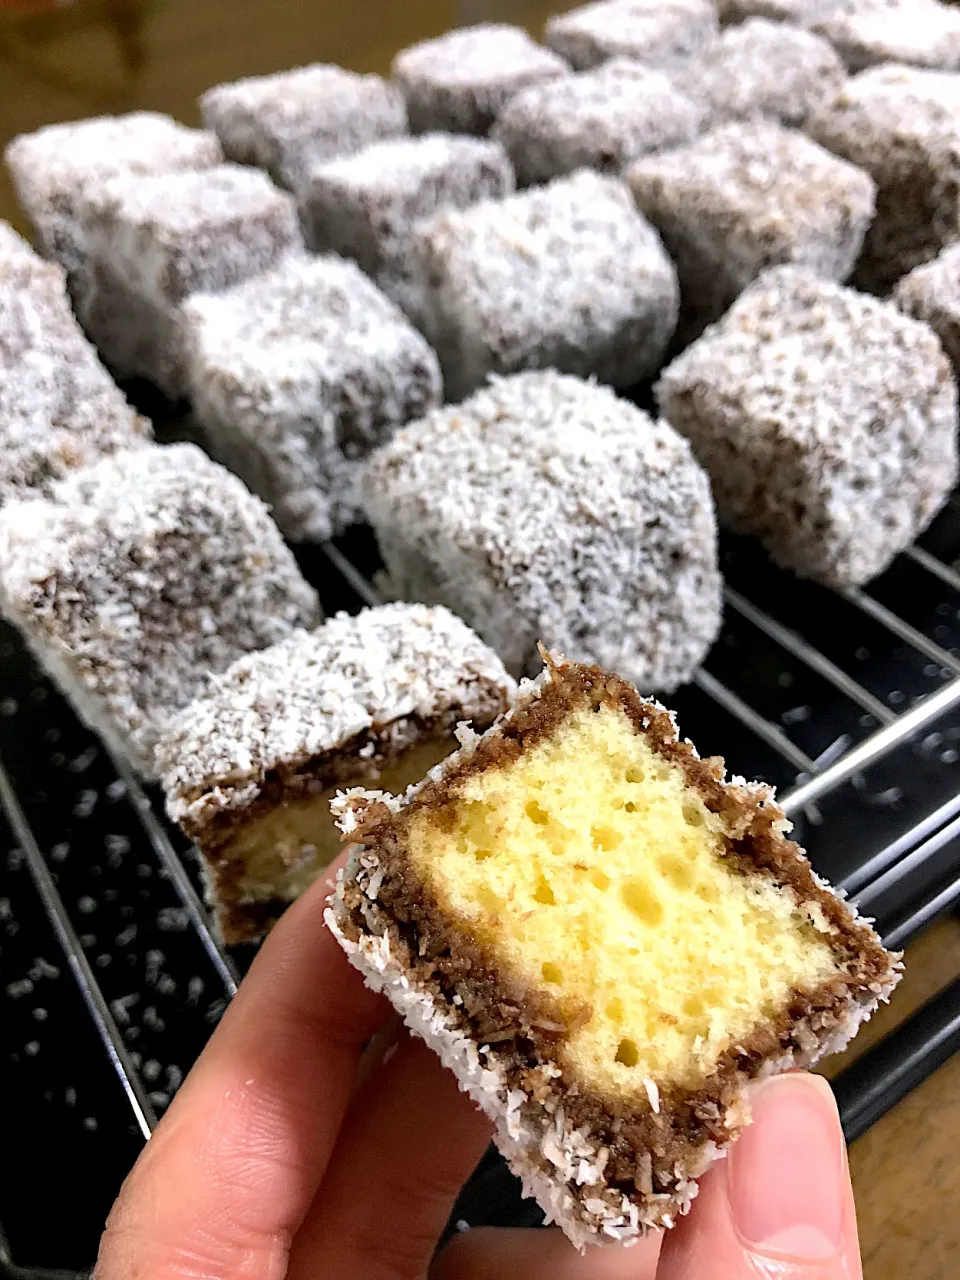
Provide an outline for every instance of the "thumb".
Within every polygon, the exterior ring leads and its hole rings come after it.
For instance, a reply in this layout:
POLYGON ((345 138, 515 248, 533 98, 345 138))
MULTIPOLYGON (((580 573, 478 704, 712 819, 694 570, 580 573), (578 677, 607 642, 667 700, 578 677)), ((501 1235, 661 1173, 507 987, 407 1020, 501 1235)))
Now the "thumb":
POLYGON ((753 1121, 731 1149, 727 1160, 713 1168, 701 1181, 701 1189, 689 1217, 665 1236, 657 1280, 800 1280, 862 1280, 854 1204, 838 1111, 828 1083, 812 1074, 792 1073, 768 1080, 751 1091, 753 1121))

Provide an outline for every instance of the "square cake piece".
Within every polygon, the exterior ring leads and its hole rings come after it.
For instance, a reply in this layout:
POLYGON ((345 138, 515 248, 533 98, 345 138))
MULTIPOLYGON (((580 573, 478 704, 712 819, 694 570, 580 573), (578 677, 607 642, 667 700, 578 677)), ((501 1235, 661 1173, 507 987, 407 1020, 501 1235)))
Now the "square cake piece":
POLYGON ((340 787, 363 784, 400 794, 456 747, 455 730, 463 720, 482 732, 511 704, 516 688, 497 656, 460 621, 444 609, 396 604, 364 611, 354 618, 340 613, 313 632, 298 632, 268 649, 238 660, 173 722, 158 747, 157 757, 171 817, 195 840, 203 859, 209 897, 222 936, 229 944, 261 937, 289 902, 307 887, 339 851, 339 839, 328 805, 340 787))
POLYGON ((365 457, 405 422, 421 415, 442 401, 442 383, 436 355, 420 334, 354 263, 332 256, 294 257, 222 295, 196 295, 183 306, 183 339, 193 409, 211 450, 269 504, 282 530, 294 541, 323 541, 355 520, 359 511, 358 478, 365 457))
POLYGON ((278 184, 298 193, 315 166, 335 157, 350 154, 378 140, 395 137, 407 132, 406 110, 401 92, 377 74, 361 75, 330 64, 315 64, 276 74, 248 78, 211 88, 200 97, 200 108, 205 125, 217 135, 228 159, 264 168, 278 184))
POLYGON ((439 130, 485 135, 510 98, 523 87, 569 75, 569 68, 562 58, 534 42, 522 28, 502 23, 486 23, 455 30, 400 51, 393 60, 392 75, 405 97, 412 132, 439 130))
POLYGON ((633 60, 615 58, 590 71, 524 90, 511 100, 499 118, 492 133, 508 150, 521 185, 544 182, 582 167, 617 172, 638 156, 687 142, 697 135, 704 119, 704 109, 680 90, 669 76, 633 60))
POLYGON ((433 133, 374 144, 360 153, 316 168, 302 199, 302 216, 308 243, 315 251, 333 251, 353 258, 393 300, 416 317, 422 308, 411 272, 411 236, 416 222, 447 210, 462 210, 485 198, 498 199, 514 191, 514 173, 507 154, 498 142, 463 135, 433 133))
POLYGON ((764 120, 726 123, 688 146, 637 161, 628 169, 628 179, 639 208, 661 232, 666 249, 677 265, 682 299, 681 330, 686 340, 696 336, 706 324, 718 318, 748 284, 765 268, 779 263, 802 263, 827 279, 844 280, 852 269, 874 210, 875 187, 868 173, 834 156, 800 134, 764 120))
POLYGON ((763 115, 789 126, 800 126, 815 108, 834 98, 846 79, 844 65, 830 43, 812 32, 757 17, 723 31, 720 40, 691 68, 682 83, 691 96, 700 98, 715 121, 763 115))
POLYGON ((33 133, 16 137, 6 147, 5 158, 20 203, 30 222, 40 250, 65 268, 75 305, 81 306, 91 286, 89 256, 80 217, 80 203, 85 192, 98 189, 107 179, 118 175, 145 176, 188 170, 204 170, 220 163, 223 157, 218 141, 212 133, 186 128, 167 116, 151 112, 136 112, 121 116, 105 116, 45 127, 33 133))
POLYGON ((935 331, 956 372, 960 367, 960 243, 947 248, 934 260, 918 267, 900 280, 891 298, 905 313, 925 322, 935 331))
POLYGON ((0 223, 0 503, 34 492, 47 492, 57 480, 118 450, 137 447, 150 439, 150 424, 134 412, 112 380, 79 327, 71 309, 62 267, 42 261, 5 223, 0 223))
POLYGON ((721 607, 713 505, 708 481, 682 438, 606 388, 547 370, 495 380, 460 406, 443 408, 403 430, 370 460, 364 480, 364 503, 397 597, 448 605, 494 647, 515 676, 539 669, 537 642, 562 645, 577 656, 621 667, 646 688, 669 689, 690 678, 719 631, 721 607))
POLYGON ((935 0, 847 0, 813 24, 814 29, 828 39, 838 51, 850 71, 858 71, 870 66, 890 62, 909 64, 954 71, 960 70, 960 13, 955 6, 935 0))
POLYGON ((662 413, 691 443, 698 459, 710 473, 721 522, 759 537, 778 563, 833 587, 859 584, 875 576, 926 527, 957 481, 957 394, 947 359, 929 326, 900 314, 894 306, 819 279, 801 269, 787 267, 770 270, 749 288, 723 319, 667 368, 656 387, 662 413))
POLYGON ((555 657, 500 723, 465 745, 403 798, 354 790, 333 805, 352 848, 325 918, 353 964, 439 1056, 496 1126, 495 1140, 524 1187, 576 1245, 630 1241, 652 1228, 671 1227, 691 1206, 698 1178, 750 1121, 749 1082, 841 1050, 898 981, 900 966, 871 928, 812 871, 768 785, 725 779, 722 759, 703 760, 678 734, 672 715, 617 676, 555 657))
POLYGON ((675 270, 656 232, 637 211, 626 184, 618 178, 583 171, 499 201, 485 201, 465 211, 445 213, 417 225, 413 260, 414 282, 424 302, 421 326, 440 356, 448 399, 460 398, 482 383, 490 373, 507 373, 525 368, 552 367, 626 387, 657 371, 677 319, 678 289, 675 270))
POLYGON ((935 256, 956 238, 960 220, 960 75, 892 65, 872 68, 851 78, 837 97, 812 114, 805 130, 822 145, 869 172, 877 186, 876 215, 864 238, 863 251, 854 275, 854 283, 873 292, 886 293, 902 275, 935 256))
POLYGON ((206 687, 207 674, 221 672, 242 654, 274 643, 298 627, 313 625, 319 617, 316 595, 304 580, 264 506, 235 478, 191 444, 124 451, 75 473, 55 487, 49 499, 9 503, 0 510, 0 606, 83 718, 145 777, 153 777, 153 746, 166 720, 206 687))
POLYGON ((273 266, 284 254, 303 248, 295 201, 257 170, 237 165, 223 165, 202 173, 187 172, 139 179, 126 177, 112 179, 85 197, 81 210, 85 237, 96 266, 96 305, 81 313, 85 328, 117 375, 147 377, 173 399, 184 393, 183 360, 180 348, 178 306, 189 294, 224 290, 273 266))
POLYGON ((578 69, 589 69, 617 55, 656 65, 675 65, 704 52, 716 39, 718 28, 717 10, 712 0, 600 0, 548 19, 545 30, 546 43, 578 69))

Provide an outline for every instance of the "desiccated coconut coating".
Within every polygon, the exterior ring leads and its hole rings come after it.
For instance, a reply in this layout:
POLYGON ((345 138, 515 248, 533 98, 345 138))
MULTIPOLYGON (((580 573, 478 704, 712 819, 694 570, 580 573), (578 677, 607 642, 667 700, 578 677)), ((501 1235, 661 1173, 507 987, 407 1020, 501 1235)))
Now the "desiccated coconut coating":
POLYGON ((392 77, 405 96, 411 131, 443 130, 484 135, 511 97, 522 88, 570 74, 568 66, 559 56, 535 43, 522 28, 506 24, 488 23, 455 30, 398 52, 392 63, 392 77))
POLYGON ((821 280, 798 268, 784 267, 768 271, 747 290, 724 318, 666 369, 656 388, 662 413, 691 442, 695 455, 711 474, 720 520, 739 530, 757 535, 779 563, 833 587, 861 583, 877 574, 926 527, 957 480, 957 395, 948 362, 929 327, 900 314, 894 306, 821 280))
POLYGON ((864 238, 863 251, 853 278, 858 287, 885 294, 901 276, 934 256, 956 238, 960 219, 960 75, 891 65, 871 68, 849 79, 836 98, 820 107, 807 121, 806 131, 822 145, 868 171, 877 185, 876 214, 864 238))
POLYGON ((150 425, 133 411, 107 373, 81 331, 71 310, 62 268, 42 261, 6 225, 0 222, 0 503, 35 490, 46 492, 55 481, 115 450, 137 447, 149 439, 150 425))
POLYGON ((239 481, 190 444, 129 450, 75 473, 56 487, 49 499, 10 503, 0 511, 0 605, 84 718, 146 777, 153 774, 152 752, 156 738, 169 716, 189 703, 206 684, 208 674, 221 672, 242 654, 277 642, 297 627, 312 625, 318 618, 316 595, 303 578, 264 506, 239 481))
POLYGON ((435 133, 374 144, 356 155, 332 161, 315 169, 302 200, 302 214, 308 242, 315 251, 333 251, 356 259, 362 269, 396 302, 415 317, 421 309, 411 272, 411 235, 416 222, 445 210, 464 209, 484 198, 499 198, 514 191, 514 174, 509 158, 500 143, 463 135, 435 133))
POLYGON ((682 83, 691 96, 701 98, 708 113, 718 120, 763 115, 792 126, 800 126, 814 108, 834 97, 846 78, 842 61, 828 42, 811 32, 756 17, 722 32, 721 38, 687 74, 682 83))
POLYGON ((616 56, 634 58, 649 64, 670 66, 702 53, 716 40, 718 25, 716 9, 711 0, 600 0, 549 19, 545 29, 546 42, 578 69, 588 69, 616 56))
POLYGON ((807 28, 836 11, 850 0, 718 0, 717 6, 721 24, 736 24, 753 17, 760 17, 775 21, 807 28))
POLYGON ((832 43, 850 71, 858 71, 872 65, 893 62, 950 70, 960 70, 960 13, 955 7, 936 0, 847 0, 813 24, 813 28, 832 43))
POLYGON ((461 621, 444 608, 398 603, 365 610, 355 616, 339 613, 311 632, 299 631, 267 649, 239 659, 174 720, 158 745, 157 760, 171 817, 196 838, 223 813, 248 809, 278 771, 288 778, 308 768, 316 774, 333 755, 354 756, 353 777, 363 776, 363 759, 374 751, 358 752, 366 742, 389 743, 398 750, 428 733, 451 733, 460 720, 476 720, 488 725, 505 710, 516 689, 498 657, 461 621))
POLYGON ((137 179, 127 176, 112 179, 84 198, 81 209, 85 236, 97 269, 98 303, 83 316, 85 326, 110 365, 121 375, 148 377, 173 398, 183 392, 183 361, 179 345, 177 305, 194 292, 223 290, 270 268, 282 255, 303 247, 295 203, 263 174, 240 165, 222 165, 202 173, 189 172, 137 179))
POLYGON ((512 99, 494 126, 493 135, 503 143, 511 157, 521 186, 536 183, 585 167, 617 172, 638 156, 689 141, 698 133, 704 117, 703 108, 679 89, 670 77, 633 60, 616 58, 593 70, 525 90, 512 99))
POLYGON ((707 477, 694 462, 687 444, 671 429, 604 388, 546 370, 497 379, 460 406, 443 408, 405 429, 371 459, 363 481, 364 504, 379 543, 395 595, 448 605, 489 642, 514 674, 531 673, 538 668, 537 641, 621 668, 645 688, 671 688, 688 678, 714 640, 720 621, 720 578, 717 569, 713 507, 707 477))
POLYGON ((136 112, 121 116, 104 116, 69 123, 52 125, 14 139, 6 148, 5 157, 19 200, 30 221, 42 252, 65 267, 75 304, 80 306, 89 289, 88 253, 80 220, 80 201, 85 191, 96 190, 109 178, 125 173, 135 177, 209 168, 223 161, 219 143, 212 133, 186 128, 167 116, 151 112, 136 112))
POLYGON ((363 458, 402 424, 440 403, 442 387, 437 358, 425 340, 355 264, 333 256, 288 258, 276 268, 220 295, 196 295, 182 307, 183 339, 194 411, 214 453, 269 503, 281 528, 293 540, 324 540, 356 519, 359 507, 357 481, 363 458))
POLYGON ((466 211, 442 214, 419 224, 415 232, 414 277, 423 299, 422 328, 439 353, 448 398, 461 398, 491 374, 546 367, 597 378, 617 386, 628 386, 657 370, 677 320, 678 292, 675 272, 656 232, 636 210, 625 182, 583 170, 500 201, 485 201, 466 211))
POLYGON ((378 140, 404 134, 407 128, 406 113, 402 95, 379 75, 361 75, 330 64, 315 64, 276 74, 249 78, 211 88, 200 97, 200 108, 205 125, 216 132, 228 159, 265 168, 278 184, 299 193, 315 166, 335 157, 350 154, 378 140))
POLYGON ((891 298, 905 313, 925 322, 933 329, 956 370, 960 369, 960 244, 954 244, 946 249, 935 259, 915 269, 899 281, 891 298))
POLYGON ((679 273, 683 303, 681 330, 691 338, 707 323, 718 318, 750 281, 769 265, 791 262, 806 265, 825 278, 843 280, 852 269, 874 208, 874 185, 868 174, 823 150, 802 135, 765 120, 726 123, 686 147, 638 160, 626 174, 639 208, 658 229, 679 273))

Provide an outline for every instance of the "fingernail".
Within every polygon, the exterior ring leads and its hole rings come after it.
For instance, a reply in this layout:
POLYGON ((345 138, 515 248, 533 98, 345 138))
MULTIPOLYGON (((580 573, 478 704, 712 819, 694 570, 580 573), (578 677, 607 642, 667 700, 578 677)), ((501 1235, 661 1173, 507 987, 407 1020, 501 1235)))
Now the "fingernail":
POLYGON ((842 1250, 846 1202, 849 1194, 845 1149, 836 1106, 829 1085, 818 1077, 797 1073, 776 1077, 756 1087, 751 1094, 753 1121, 732 1148, 728 1165, 728 1194, 733 1224, 744 1245, 751 1251, 788 1257, 801 1261, 816 1261, 836 1256, 842 1250))

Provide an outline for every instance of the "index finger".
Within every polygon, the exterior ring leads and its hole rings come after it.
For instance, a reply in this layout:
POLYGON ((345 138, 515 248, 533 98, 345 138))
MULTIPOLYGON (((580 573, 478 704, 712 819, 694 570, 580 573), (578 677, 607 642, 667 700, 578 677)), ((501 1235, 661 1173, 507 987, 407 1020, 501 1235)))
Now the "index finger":
POLYGON ((98 1280, 126 1280, 134 1274, 161 1280, 201 1275, 207 1280, 272 1279, 283 1275, 290 1244, 320 1183, 347 1105, 362 1047, 390 1012, 382 1000, 367 989, 322 921, 340 859, 284 914, 265 943, 215 1033, 125 1183, 108 1221, 95 1274, 98 1280))

